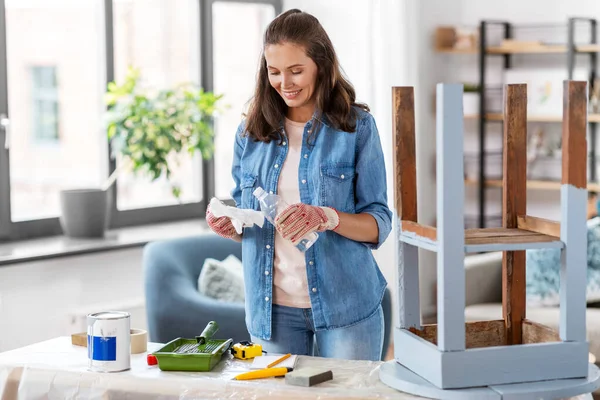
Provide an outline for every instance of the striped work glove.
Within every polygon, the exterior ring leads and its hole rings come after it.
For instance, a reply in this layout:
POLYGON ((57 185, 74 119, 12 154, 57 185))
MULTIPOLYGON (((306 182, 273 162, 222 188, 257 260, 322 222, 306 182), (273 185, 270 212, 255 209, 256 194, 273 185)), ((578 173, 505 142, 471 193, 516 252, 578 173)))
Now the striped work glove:
POLYGON ((327 207, 313 206, 302 203, 297 203, 289 206, 282 211, 275 219, 275 227, 284 239, 290 240, 296 246, 303 237, 312 232, 322 232, 328 230, 333 230, 337 228, 339 224, 339 215, 335 209, 327 207))

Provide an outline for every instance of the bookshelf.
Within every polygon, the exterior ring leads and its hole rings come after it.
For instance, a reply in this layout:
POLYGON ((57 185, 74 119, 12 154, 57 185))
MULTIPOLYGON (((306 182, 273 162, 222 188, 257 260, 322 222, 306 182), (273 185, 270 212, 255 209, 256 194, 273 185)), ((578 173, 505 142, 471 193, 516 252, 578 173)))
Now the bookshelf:
MULTIPOLYGON (((466 179, 465 186, 477 188, 478 209, 476 214, 479 228, 486 228, 486 202, 490 201, 486 195, 487 189, 502 188, 502 180, 490 179, 486 171, 488 151, 486 145, 491 123, 505 123, 502 112, 489 107, 489 91, 494 89, 486 81, 490 73, 490 62, 488 58, 500 58, 501 71, 513 68, 514 56, 521 62, 542 54, 566 56, 564 80, 572 80, 578 55, 589 59, 589 66, 585 69, 590 93, 596 79, 597 61, 597 54, 600 50, 597 35, 597 20, 593 18, 569 18, 565 24, 560 24, 560 28, 566 28, 566 34, 561 33, 557 43, 543 36, 534 40, 515 40, 516 30, 520 28, 532 28, 536 25, 516 25, 508 21, 480 20, 477 29, 477 40, 472 41, 472 46, 457 48, 448 45, 457 39, 449 28, 443 26, 436 34, 435 52, 442 54, 473 55, 477 57, 479 111, 464 115, 465 121, 477 122, 478 151, 477 179, 466 179), (581 29, 589 36, 589 40, 575 42, 576 28, 581 29), (496 29, 502 40, 492 43, 490 29, 496 29)), ((596 131, 600 118, 600 113, 588 113, 589 140, 588 191, 600 191, 600 185, 597 181, 596 131)), ((537 115, 527 115, 527 123, 562 124, 563 115, 537 115)), ((557 190, 561 187, 559 182, 539 180, 528 180, 527 189, 538 190, 557 190)))

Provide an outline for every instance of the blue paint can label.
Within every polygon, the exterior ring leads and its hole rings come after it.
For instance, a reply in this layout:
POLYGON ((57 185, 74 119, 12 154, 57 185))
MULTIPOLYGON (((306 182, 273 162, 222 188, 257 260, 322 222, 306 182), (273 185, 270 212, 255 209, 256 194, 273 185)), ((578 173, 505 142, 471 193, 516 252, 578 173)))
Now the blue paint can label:
POLYGON ((117 337, 108 337, 88 336, 88 357, 93 360, 100 361, 116 361, 117 341, 117 337))

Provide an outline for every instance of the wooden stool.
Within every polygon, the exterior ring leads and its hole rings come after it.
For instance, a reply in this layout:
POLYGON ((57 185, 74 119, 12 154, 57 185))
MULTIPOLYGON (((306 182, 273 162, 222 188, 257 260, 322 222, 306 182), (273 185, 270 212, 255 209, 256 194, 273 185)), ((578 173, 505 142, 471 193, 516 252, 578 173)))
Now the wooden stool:
POLYGON ((463 86, 458 84, 437 86, 436 161, 437 209, 437 227, 426 226, 417 222, 417 204, 414 95, 412 87, 393 87, 394 172, 395 218, 397 245, 399 327, 394 332, 394 360, 382 365, 380 376, 383 382, 397 389, 421 396, 437 398, 496 399, 517 394, 529 398, 560 396, 567 397, 592 392, 600 387, 600 370, 588 361, 589 353, 586 338, 586 261, 587 147, 587 82, 564 81, 563 101, 561 223, 527 215, 527 87, 523 84, 506 84, 504 93, 503 200, 503 228, 464 229, 463 86), (526 319, 526 292, 525 249, 553 248, 561 250, 560 322, 558 331, 526 319), (465 322, 465 282, 464 259, 466 253, 502 251, 503 320, 465 322), (418 248, 437 252, 437 324, 420 325, 418 248))

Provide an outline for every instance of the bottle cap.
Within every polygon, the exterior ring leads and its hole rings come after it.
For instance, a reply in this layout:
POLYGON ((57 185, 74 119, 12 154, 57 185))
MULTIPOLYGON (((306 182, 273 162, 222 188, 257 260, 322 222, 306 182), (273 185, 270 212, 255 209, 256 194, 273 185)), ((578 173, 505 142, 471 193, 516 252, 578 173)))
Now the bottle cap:
POLYGON ((266 193, 262 187, 258 187, 254 190, 253 194, 255 197, 259 197, 266 193))

